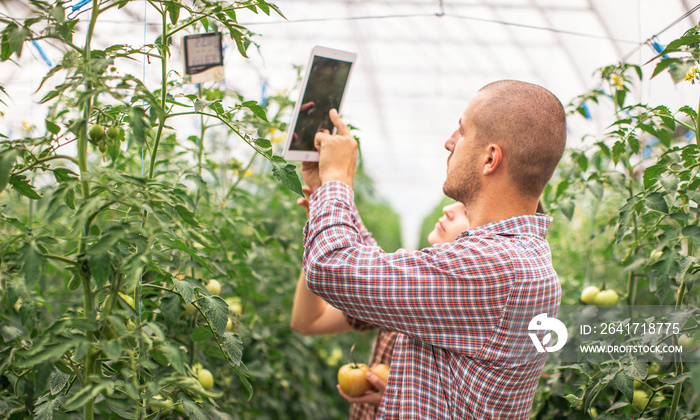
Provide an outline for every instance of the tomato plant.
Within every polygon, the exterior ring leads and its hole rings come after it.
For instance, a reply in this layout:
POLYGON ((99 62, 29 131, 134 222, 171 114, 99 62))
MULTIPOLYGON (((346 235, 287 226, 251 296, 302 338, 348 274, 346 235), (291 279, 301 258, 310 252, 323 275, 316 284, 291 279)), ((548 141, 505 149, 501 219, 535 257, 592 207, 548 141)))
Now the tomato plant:
MULTIPOLYGON (((219 30, 235 44, 234 53, 246 56, 255 36, 236 21, 240 13, 282 14, 275 5, 262 1, 149 1, 146 6, 161 18, 160 36, 142 48, 122 44, 98 45, 93 36, 108 13, 145 3, 120 0, 112 2, 90 1, 79 14, 67 15, 65 2, 30 1, 27 19, 2 15, 0 59, 9 62, 20 55, 27 41, 50 40, 67 52, 35 88, 47 91, 41 102, 49 107, 44 126, 13 137, 0 132, 0 418, 247 418, 340 418, 348 407, 335 391, 335 371, 342 354, 354 341, 366 353, 372 336, 355 333, 337 337, 312 338, 295 335, 288 326, 293 294, 301 264, 301 233, 306 213, 294 203, 301 190, 295 166, 279 158, 280 137, 294 103, 283 93, 273 94, 259 104, 217 83, 186 85, 169 63, 175 35, 219 30), (128 71, 127 63, 141 60, 160 61, 160 80, 153 85, 128 71), (198 126, 195 131, 181 130, 183 121, 198 126)), ((371 180, 360 172, 357 203, 381 244, 400 243, 397 219, 385 203, 375 196, 371 180)))
MULTIPOLYGON (((569 106, 570 115, 588 116, 593 111, 603 116, 606 109, 612 109, 613 122, 602 136, 585 136, 581 147, 568 150, 554 178, 546 188, 542 199, 549 213, 565 216, 555 220, 547 236, 552 247, 553 261, 562 281, 562 304, 666 305, 682 315, 680 334, 671 338, 674 345, 685 334, 697 331, 698 325, 691 316, 698 304, 698 293, 692 287, 700 274, 696 248, 700 240, 699 218, 700 194, 700 127, 697 110, 686 105, 675 111, 663 105, 629 104, 629 95, 643 75, 641 66, 618 64, 599 69, 599 87, 574 99, 569 106)), ((601 356, 598 363, 564 363, 553 353, 549 357, 536 397, 532 417, 545 419, 562 417, 575 418, 695 418, 700 409, 696 390, 700 388, 698 363, 684 363, 680 356, 663 363, 641 358, 601 356)), ((653 77, 659 77, 667 68, 676 83, 695 82, 696 73, 692 69, 700 56, 697 41, 700 27, 695 26, 674 42, 647 65, 654 66, 653 77)))

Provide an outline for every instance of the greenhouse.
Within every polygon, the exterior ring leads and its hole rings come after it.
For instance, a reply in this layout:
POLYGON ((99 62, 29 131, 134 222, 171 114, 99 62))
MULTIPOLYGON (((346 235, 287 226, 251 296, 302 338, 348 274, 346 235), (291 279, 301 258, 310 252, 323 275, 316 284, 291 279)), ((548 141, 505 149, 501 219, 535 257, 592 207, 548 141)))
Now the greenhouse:
POLYGON ((407 0, 279 0, 0 0, 0 419, 407 419, 700 419, 700 311, 698 294, 700 229, 700 5, 687 0, 407 0))

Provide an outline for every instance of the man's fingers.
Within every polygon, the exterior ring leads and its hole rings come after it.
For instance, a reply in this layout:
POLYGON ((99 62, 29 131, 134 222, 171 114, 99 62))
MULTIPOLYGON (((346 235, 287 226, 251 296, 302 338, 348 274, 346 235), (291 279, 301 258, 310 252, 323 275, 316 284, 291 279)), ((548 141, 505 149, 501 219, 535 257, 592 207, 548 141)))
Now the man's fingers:
MULTIPOLYGON (((306 196, 310 196, 312 192, 311 188, 307 186, 302 186, 302 191, 306 196)), ((307 202, 308 204, 308 199, 307 202)))
POLYGON ((323 130, 316 133, 314 139, 314 144, 316 148, 320 151, 322 147, 322 145, 324 141, 332 136, 327 130, 323 130))
POLYGON ((369 391, 361 396, 357 397, 352 397, 344 393, 339 385, 337 385, 338 392, 344 399, 351 403, 364 403, 371 404, 376 406, 381 401, 381 397, 378 392, 373 391, 369 391))
POLYGON ((383 394, 385 392, 387 384, 381 380, 378 376, 370 372, 369 371, 366 375, 367 380, 381 393, 383 394))
POLYGON ((338 113, 336 109, 331 109, 329 113, 330 118, 337 130, 337 134, 344 136, 350 136, 350 131, 349 129, 342 120, 338 113))

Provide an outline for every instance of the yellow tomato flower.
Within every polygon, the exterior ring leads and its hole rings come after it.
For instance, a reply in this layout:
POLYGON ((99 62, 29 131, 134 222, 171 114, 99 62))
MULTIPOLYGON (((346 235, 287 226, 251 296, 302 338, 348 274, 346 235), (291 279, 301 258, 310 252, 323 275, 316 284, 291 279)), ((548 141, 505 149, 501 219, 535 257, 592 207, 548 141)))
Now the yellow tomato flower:
POLYGON ((612 84, 619 89, 622 89, 623 87, 622 79, 621 78, 619 75, 613 75, 612 78, 612 84))

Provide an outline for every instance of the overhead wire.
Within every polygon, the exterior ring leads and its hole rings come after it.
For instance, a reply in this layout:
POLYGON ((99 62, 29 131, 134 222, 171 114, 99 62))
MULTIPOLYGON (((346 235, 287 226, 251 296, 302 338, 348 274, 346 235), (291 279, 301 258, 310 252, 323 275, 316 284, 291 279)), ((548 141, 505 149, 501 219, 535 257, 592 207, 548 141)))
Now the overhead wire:
POLYGON ((637 44, 637 41, 628 40, 593 34, 540 26, 508 21, 455 14, 445 12, 441 1, 440 4, 440 11, 436 13, 396 14, 336 17, 324 18, 304 18, 281 21, 265 22, 256 22, 240 23, 244 26, 254 26, 305 23, 320 22, 345 21, 364 20, 394 19, 424 17, 437 17, 441 18, 445 17, 489 23, 493 23, 508 26, 520 27, 528 29, 545 31, 570 35, 596 39, 601 39, 630 44, 637 44))
POLYGON ((665 32, 673 27, 688 17, 695 12, 700 9, 700 2, 698 4, 678 18, 664 28, 660 31, 653 35, 643 42, 639 42, 637 46, 624 56, 622 57, 621 62, 626 63, 642 46, 647 45, 658 54, 662 51, 658 51, 658 45, 657 38, 665 32))

